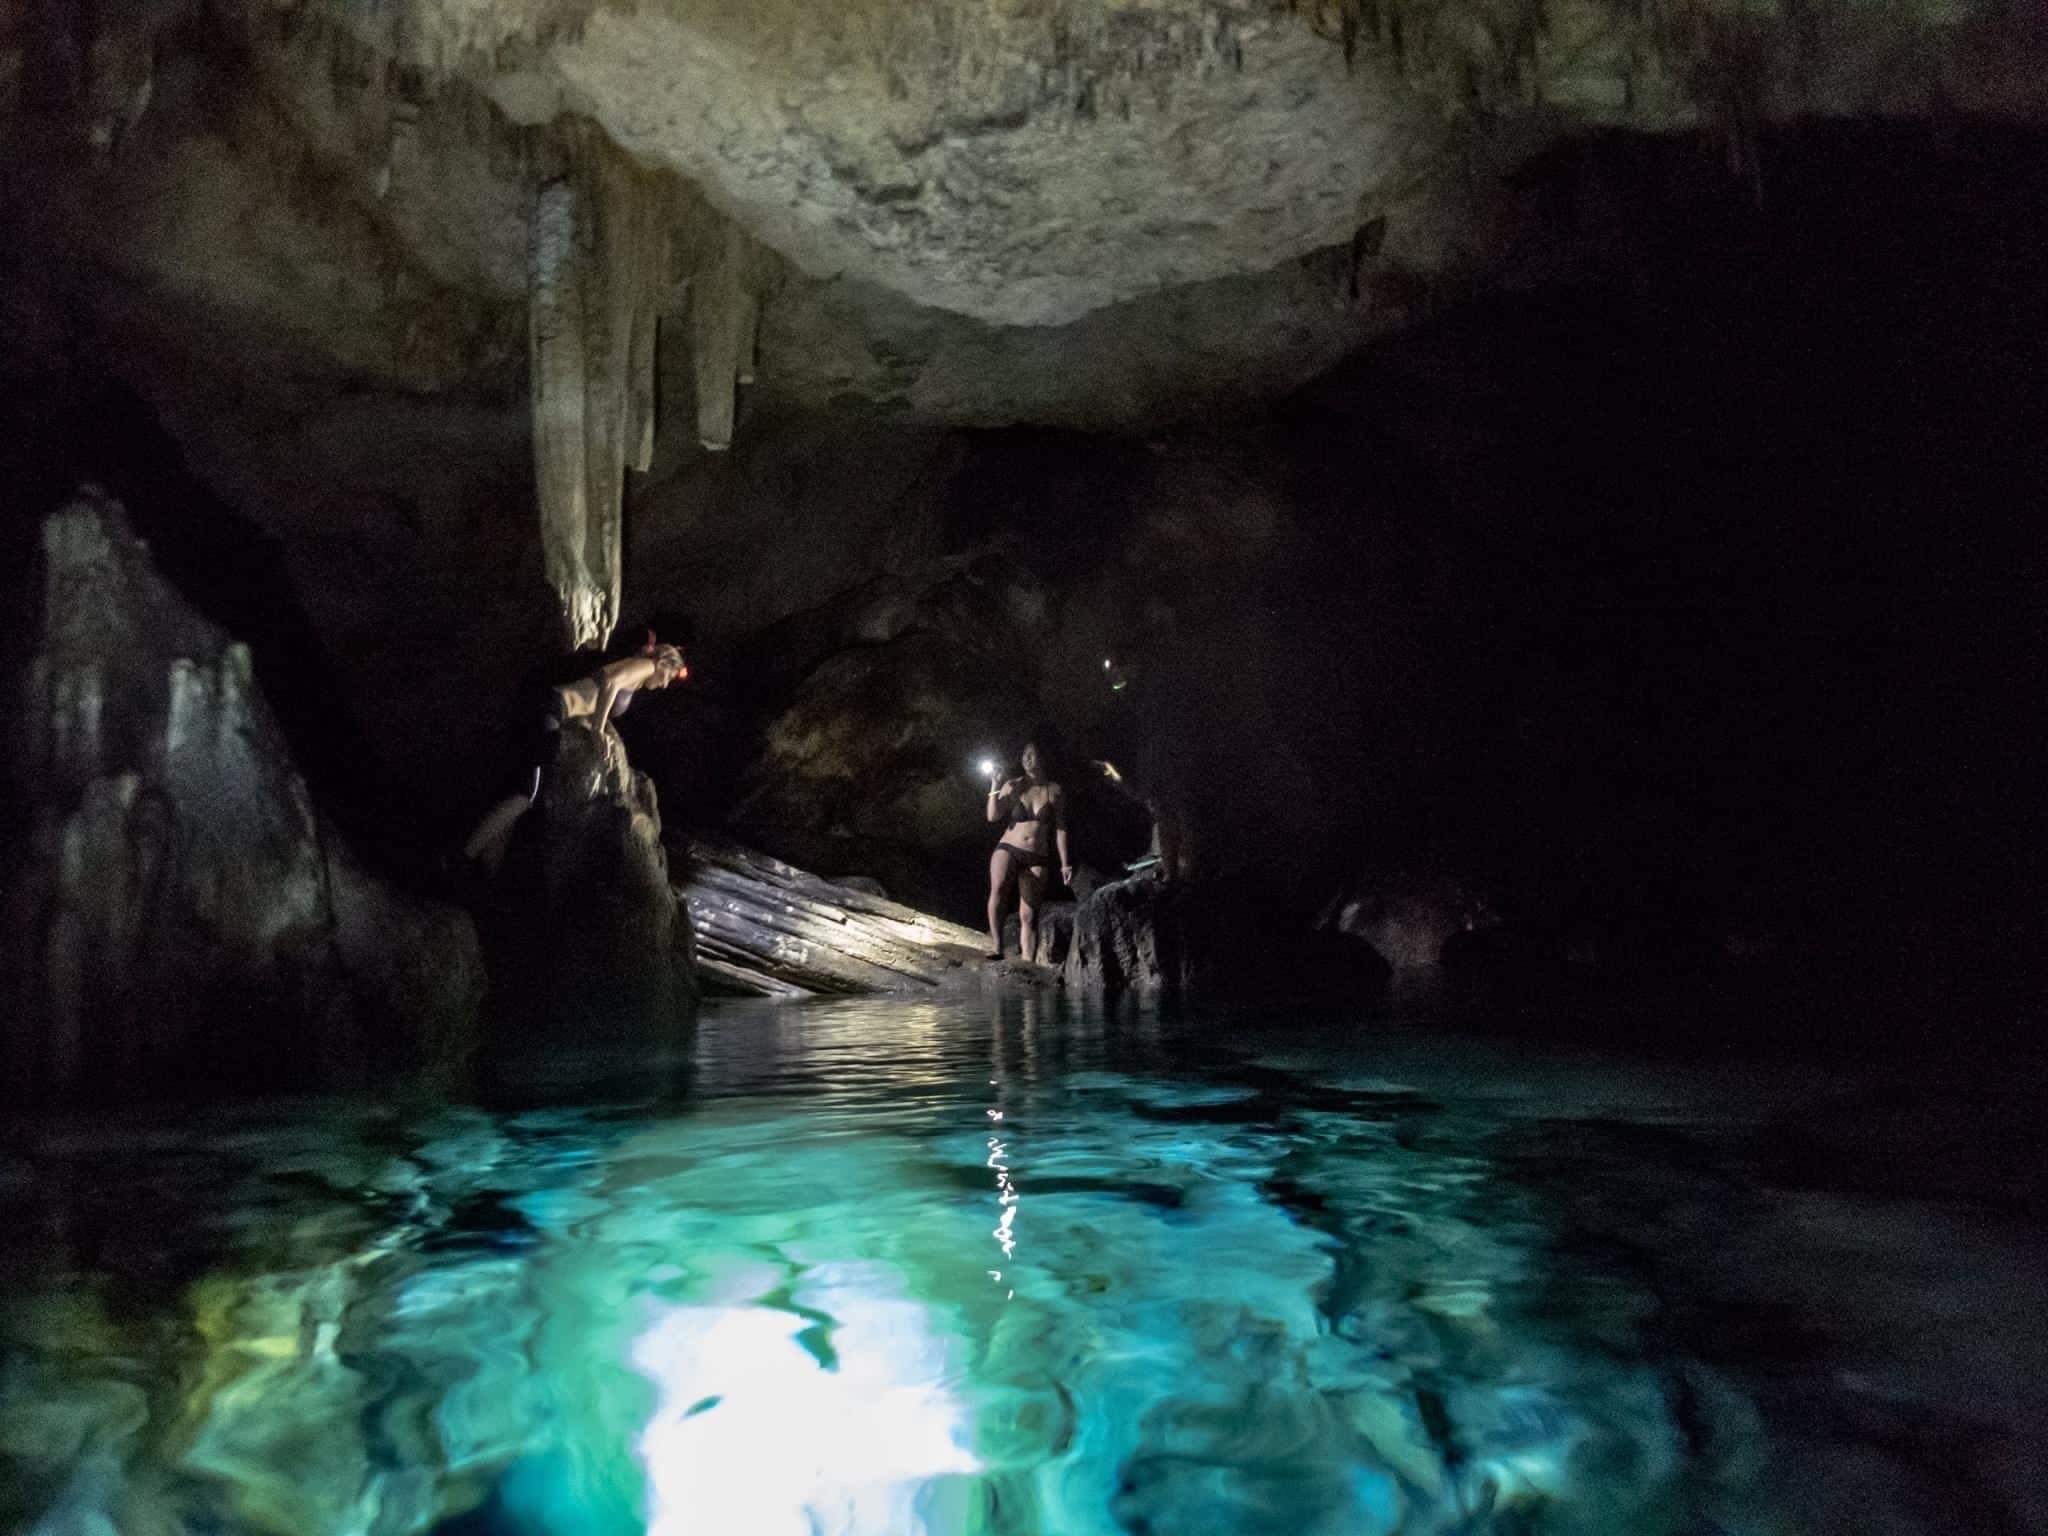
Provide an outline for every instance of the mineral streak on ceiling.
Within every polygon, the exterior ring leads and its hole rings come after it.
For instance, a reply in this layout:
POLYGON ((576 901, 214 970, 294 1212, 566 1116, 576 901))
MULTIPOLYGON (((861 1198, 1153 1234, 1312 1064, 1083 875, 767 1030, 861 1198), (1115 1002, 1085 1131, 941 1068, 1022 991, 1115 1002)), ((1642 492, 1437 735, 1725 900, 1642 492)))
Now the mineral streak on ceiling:
POLYGON ((109 144, 147 110, 160 37, 193 21, 238 37, 270 92, 324 153, 359 161, 380 200, 402 173, 447 182, 441 244, 468 243, 469 274, 504 281, 507 251, 472 166, 404 163, 451 150, 445 130, 421 140, 425 116, 449 116, 440 88, 456 80, 481 92, 515 125, 586 119, 645 168, 670 171, 807 278, 851 280, 995 326, 1052 326, 1165 288, 1266 272, 1387 220, 1375 260, 1427 270, 1483 253, 1463 183, 1502 172, 1574 128, 1750 132, 1762 121, 1808 113, 2045 115, 2048 21, 2004 0, 949 0, 243 0, 132 0, 118 7, 71 8, 49 0, 14 0, 0 26, 0 110, 66 75, 97 143, 109 144))
POLYGON ((1767 119, 1807 113, 1911 114, 1950 110, 2038 114, 2044 98, 2039 29, 2000 0, 1280 0, 651 0, 422 1, 384 6, 305 1, 414 68, 470 79, 518 122, 587 115, 635 159, 682 174, 717 207, 809 276, 860 279, 923 304, 1001 326, 1054 325, 1161 288, 1255 272, 1347 241, 1374 217, 1390 216, 1383 259, 1438 267, 1472 234, 1443 227, 1441 181, 1528 154, 1555 135, 1591 125, 1657 131, 1704 126, 1735 138, 1767 119))
POLYGON ((834 0, 128 0, 110 7, 0 0, 0 138, 18 176, 73 210, 56 246, 91 254, 159 324, 201 335, 234 314, 358 379, 429 392, 503 365, 506 312, 525 313, 547 564, 571 638, 600 636, 616 618, 622 469, 649 456, 656 334, 689 337, 688 387, 703 445, 730 442, 740 382, 801 402, 859 396, 934 419, 1127 425, 1290 388, 1448 289, 1496 274, 1518 231, 1508 174, 1558 140, 1592 129, 1705 133, 1752 180, 1760 126, 1804 115, 2048 117, 2048 18, 2006 0, 834 0), (103 182, 78 189, 19 123, 62 119, 103 182))

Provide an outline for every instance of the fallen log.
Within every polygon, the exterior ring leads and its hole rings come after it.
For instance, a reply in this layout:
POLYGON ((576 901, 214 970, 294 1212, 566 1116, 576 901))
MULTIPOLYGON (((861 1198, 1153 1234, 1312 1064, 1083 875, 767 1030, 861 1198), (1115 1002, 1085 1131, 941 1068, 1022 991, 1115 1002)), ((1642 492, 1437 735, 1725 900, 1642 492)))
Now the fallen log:
POLYGON ((675 888, 689 906, 696 934, 698 972, 710 989, 773 997, 926 991, 958 977, 985 949, 985 937, 974 930, 858 890, 847 888, 759 853, 730 844, 693 840, 676 863, 675 888))

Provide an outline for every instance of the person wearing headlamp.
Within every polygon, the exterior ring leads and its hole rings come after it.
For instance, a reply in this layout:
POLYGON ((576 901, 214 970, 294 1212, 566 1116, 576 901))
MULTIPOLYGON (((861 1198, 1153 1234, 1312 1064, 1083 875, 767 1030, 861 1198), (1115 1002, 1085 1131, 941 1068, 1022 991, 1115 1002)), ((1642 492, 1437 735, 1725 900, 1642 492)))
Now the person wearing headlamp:
POLYGON ((522 689, 512 724, 515 762, 496 802, 469 836, 462 851, 467 864, 484 875, 495 875, 504 859, 516 824, 538 799, 544 767, 553 760, 557 733, 570 721, 582 721, 601 734, 615 729, 610 723, 626 712, 639 692, 662 690, 690 676, 681 648, 661 642, 650 628, 634 650, 608 661, 592 653, 579 653, 559 664, 572 674, 560 682, 530 680, 522 689))

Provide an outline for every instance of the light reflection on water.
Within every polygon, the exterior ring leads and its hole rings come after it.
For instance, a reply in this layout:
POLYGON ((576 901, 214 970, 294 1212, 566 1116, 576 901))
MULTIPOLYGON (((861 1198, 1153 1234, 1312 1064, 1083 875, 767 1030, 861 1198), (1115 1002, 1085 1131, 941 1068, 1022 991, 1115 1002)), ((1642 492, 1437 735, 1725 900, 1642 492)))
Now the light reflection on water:
POLYGON ((1868 1445, 1794 1436, 1766 1379, 1715 1349, 1716 1314, 1699 1235, 1753 1220, 1728 1125, 1663 1141, 1585 1102, 1532 1107, 1515 1063, 1437 1065, 1439 1081, 1248 1049, 1016 999, 730 1009, 707 1017, 683 1097, 670 1101, 613 1072, 610 1098, 500 1110, 313 1103, 187 1125, 170 1118, 49 1129, 4 1184, 0 1524, 37 1533, 503 1536, 598 1533, 1146 1533, 1785 1532, 1826 1529, 1836 1478, 1879 1500, 1862 1530, 1955 1529, 1909 1462, 1872 1467, 1868 1445))

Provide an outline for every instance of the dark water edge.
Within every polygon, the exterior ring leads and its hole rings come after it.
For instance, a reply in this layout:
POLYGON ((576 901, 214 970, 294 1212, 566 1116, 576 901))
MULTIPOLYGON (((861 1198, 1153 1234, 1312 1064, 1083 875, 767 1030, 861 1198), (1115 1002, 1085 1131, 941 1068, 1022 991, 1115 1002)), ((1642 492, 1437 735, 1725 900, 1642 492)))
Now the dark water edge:
POLYGON ((1939 1042, 1926 1000, 1864 1000, 1865 1052, 1835 1049, 1854 1017, 1801 1033, 1812 1003, 1669 987, 1510 1004, 1495 989, 1400 994, 1370 1018, 1271 1009, 1182 1018, 1080 1011, 1047 996, 708 1009, 693 1048, 654 1057, 600 1051, 497 1064, 483 1105, 403 1093, 48 1118, 11 1126, 0 1165, 0 1527, 36 1532, 437 1531, 448 1535, 747 1528, 937 1531, 2027 1532, 2048 1529, 2037 1477, 2048 1426, 2039 1054, 1990 1047, 1978 1004, 1958 1005, 1950 1051, 1899 1049, 1894 1012, 1939 1042), (915 1447, 889 1491, 847 1495, 831 1455, 853 1387, 908 1414, 860 1466, 915 1447), (663 1423, 685 1448, 709 1435, 696 1522, 660 1513, 642 1439, 663 1423), (675 1369, 708 1388, 681 1406, 666 1401, 675 1369), (1737 1007, 1750 1028, 1716 1037, 1704 1025, 1737 1007))

